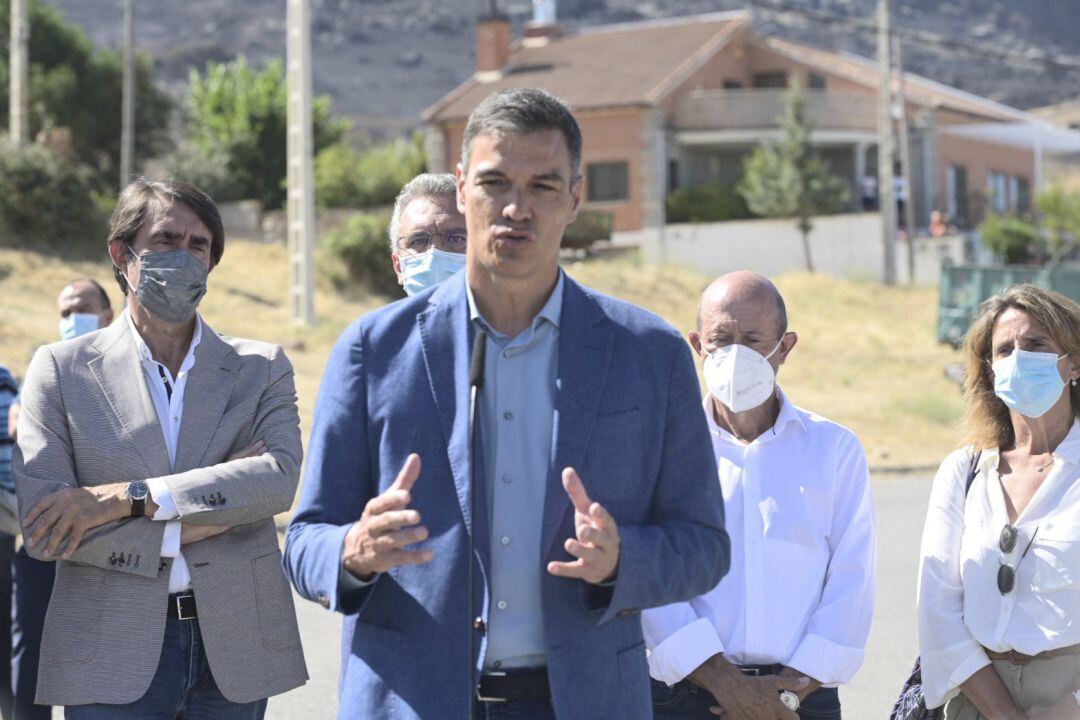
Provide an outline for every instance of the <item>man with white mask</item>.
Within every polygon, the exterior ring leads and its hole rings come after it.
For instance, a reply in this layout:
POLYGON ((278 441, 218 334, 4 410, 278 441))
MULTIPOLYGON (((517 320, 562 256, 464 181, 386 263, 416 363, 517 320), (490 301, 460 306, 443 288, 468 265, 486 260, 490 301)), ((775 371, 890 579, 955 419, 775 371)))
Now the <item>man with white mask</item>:
POLYGON ((848 682, 862 663, 873 611, 875 572, 874 520, 865 454, 853 432, 792 404, 776 384, 776 373, 799 341, 788 329, 785 302, 774 285, 760 274, 742 271, 720 277, 705 290, 699 306, 698 329, 689 333, 689 341, 701 358, 708 391, 704 402, 717 463, 732 546, 731 570, 714 590, 691 601, 644 611, 643 620, 652 680, 655 718, 715 718, 710 709, 719 706, 727 719, 748 720, 840 719, 838 685, 848 682))
POLYGON ((456 204, 457 183, 454 175, 448 173, 436 174, 424 173, 415 177, 402 188, 396 199, 389 229, 390 251, 395 273, 405 292, 411 296, 436 285, 465 267, 466 221, 456 204))

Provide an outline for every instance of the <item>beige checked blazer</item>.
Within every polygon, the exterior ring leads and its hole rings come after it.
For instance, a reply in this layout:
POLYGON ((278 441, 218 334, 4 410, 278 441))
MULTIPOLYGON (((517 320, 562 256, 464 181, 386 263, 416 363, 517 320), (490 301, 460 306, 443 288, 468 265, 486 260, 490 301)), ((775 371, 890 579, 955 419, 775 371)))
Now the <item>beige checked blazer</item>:
MULTIPOLYGON (((121 319, 102 331, 40 348, 34 356, 22 390, 18 442, 13 461, 19 507, 23 518, 39 499, 64 486, 90 486, 163 476, 184 522, 232 526, 226 533, 182 547, 192 578, 201 633, 212 674, 225 698, 246 703, 303 685, 307 676, 289 583, 283 572, 273 516, 290 508, 297 485, 302 452, 292 366, 279 347, 216 335, 205 323, 186 388, 175 466, 171 469, 164 437, 145 380, 138 351, 128 321, 121 319), (268 454, 229 462, 225 458, 259 438, 268 444, 268 454)), ((130 703, 140 698, 149 687, 159 661, 166 618, 171 559, 159 557, 165 523, 139 517, 111 523, 89 532, 70 561, 59 561, 42 641, 36 700, 45 704, 130 703)), ((30 551, 36 557, 44 542, 30 551)))

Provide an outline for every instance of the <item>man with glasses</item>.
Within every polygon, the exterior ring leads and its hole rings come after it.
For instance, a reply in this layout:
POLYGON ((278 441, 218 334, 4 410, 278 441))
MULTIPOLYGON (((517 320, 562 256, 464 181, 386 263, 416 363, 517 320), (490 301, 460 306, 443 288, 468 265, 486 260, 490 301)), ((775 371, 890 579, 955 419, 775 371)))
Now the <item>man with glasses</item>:
POLYGON ((405 292, 411 296, 443 281, 463 268, 465 264, 466 237, 465 220, 456 203, 456 181, 454 175, 448 173, 436 174, 425 173, 417 176, 406 184, 396 198, 389 229, 391 256, 395 273, 405 292))
POLYGON ((793 405, 775 383, 776 373, 795 347, 799 337, 788 330, 786 307, 778 290, 767 278, 751 272, 733 272, 713 282, 700 300, 697 330, 689 333, 690 343, 701 358, 709 393, 704 400, 732 544, 732 570, 713 590, 693 600, 643 612, 643 623, 650 654, 655 718, 711 718, 710 707, 721 706, 725 717, 741 720, 839 719, 840 707, 836 686, 849 681, 862 663, 873 611, 875 571, 874 522, 865 452, 849 430, 793 405))

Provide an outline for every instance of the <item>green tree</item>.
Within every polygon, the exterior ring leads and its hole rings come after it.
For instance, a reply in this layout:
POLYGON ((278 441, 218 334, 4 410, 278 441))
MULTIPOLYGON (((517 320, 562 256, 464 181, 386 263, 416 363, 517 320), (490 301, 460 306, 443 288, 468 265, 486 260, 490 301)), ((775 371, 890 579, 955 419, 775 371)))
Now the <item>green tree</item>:
POLYGON ((1080 242, 1080 191, 1067 189, 1060 185, 1055 185, 1038 194, 1036 198, 1036 204, 1039 211, 1040 226, 1046 231, 1046 241, 1052 262, 1057 261, 1080 242))
MULTIPOLYGON (((188 139, 193 152, 219 165, 224 158, 230 173, 225 193, 218 200, 259 199, 267 209, 280 207, 284 203, 287 166, 286 137, 287 92, 283 62, 273 59, 261 70, 251 69, 244 57, 227 63, 209 63, 204 74, 193 69, 189 81, 188 139)), ((314 101, 313 111, 315 152, 340 140, 345 124, 332 116, 329 97, 321 96, 314 101)))
POLYGON ((1004 263, 1009 264, 1023 263, 1038 255, 1044 243, 1038 227, 1034 223, 1019 217, 1003 215, 990 215, 978 229, 984 245, 999 255, 1004 263))
MULTIPOLYGON (((30 54, 30 78, 31 132, 36 133, 44 127, 65 127, 71 130, 74 149, 79 158, 94 170, 99 185, 112 188, 118 183, 121 124, 122 57, 120 52, 95 48, 82 30, 66 22, 59 11, 37 0, 29 0, 28 14, 31 28, 30 54)), ((172 100, 153 83, 150 61, 140 55, 136 65, 136 159, 158 156, 169 148, 168 125, 173 106, 172 100)), ((7 88, 9 74, 10 0, 0 0, 0 86, 7 88)), ((7 128, 9 113, 9 100, 7 91, 0 93, 0 126, 7 128)))
POLYGON ((401 138, 373 145, 358 151, 342 141, 323 149, 315 158, 316 200, 321 207, 343 207, 364 208, 379 207, 391 204, 404 185, 415 176, 425 171, 426 161, 422 133, 416 132, 409 139, 401 138))
POLYGON ((0 141, 0 246, 29 247, 38 251, 61 252, 66 257, 95 254, 100 258, 105 230, 104 218, 95 203, 93 171, 84 164, 50 148, 35 144, 15 148, 6 138, 0 141))
POLYGON ((826 163, 810 142, 811 128, 805 117, 805 97, 797 84, 787 94, 780 139, 764 141, 744 163, 743 177, 738 187, 751 212, 762 217, 795 219, 802 236, 805 265, 809 273, 814 271, 809 242, 814 217, 839 211, 848 204, 850 191, 845 182, 831 173, 826 163))

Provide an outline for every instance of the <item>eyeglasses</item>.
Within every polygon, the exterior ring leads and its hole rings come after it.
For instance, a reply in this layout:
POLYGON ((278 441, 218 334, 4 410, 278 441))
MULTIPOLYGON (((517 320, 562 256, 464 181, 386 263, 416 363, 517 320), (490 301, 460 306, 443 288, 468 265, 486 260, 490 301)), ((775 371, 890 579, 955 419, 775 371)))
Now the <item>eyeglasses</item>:
POLYGON ((1014 526, 1008 523, 1003 528, 999 537, 999 549, 1003 555, 1000 559, 1000 565, 997 575, 997 584, 999 591, 1003 596, 1011 592, 1015 585, 1016 571, 1033 544, 1039 528, 1037 526, 1015 567, 1003 557, 1012 552, 1016 546, 1019 536, 1019 530, 1014 526))
POLYGON ((465 250, 467 239, 466 229, 450 229, 441 233, 417 232, 405 237, 398 238, 398 247, 407 254, 422 254, 428 251, 433 245, 441 250, 460 253, 465 250))

